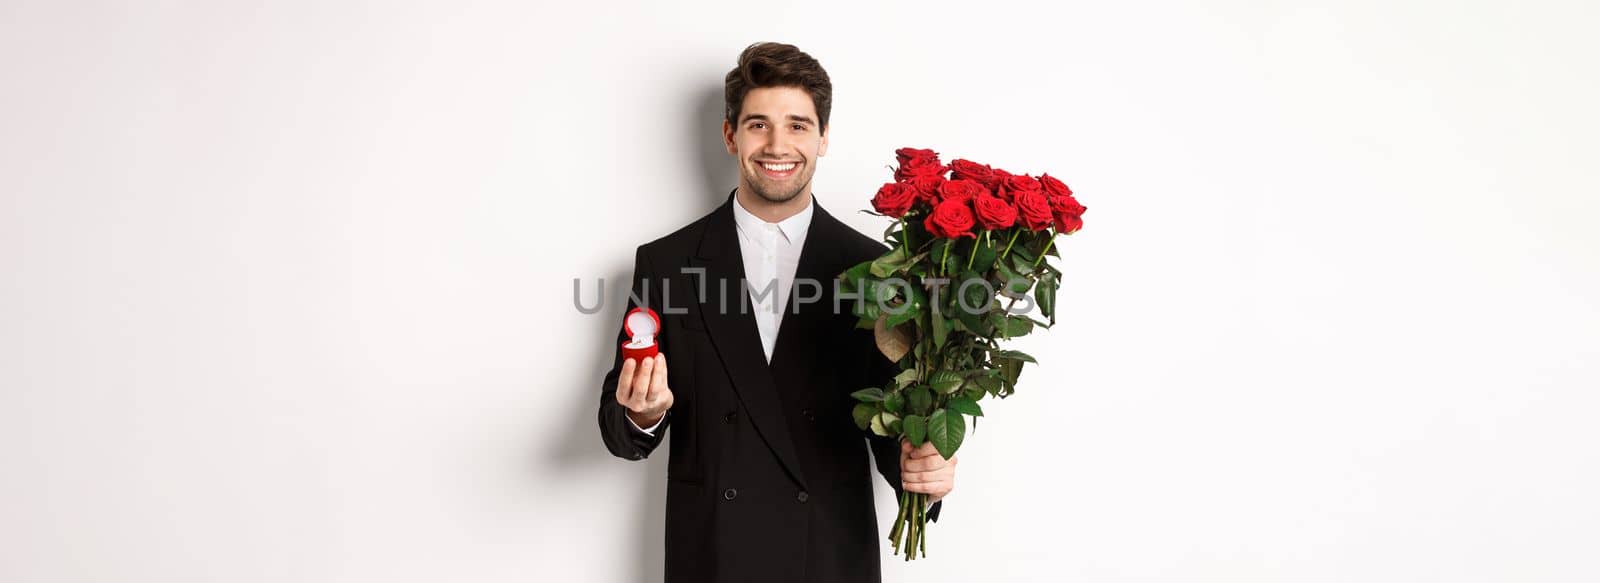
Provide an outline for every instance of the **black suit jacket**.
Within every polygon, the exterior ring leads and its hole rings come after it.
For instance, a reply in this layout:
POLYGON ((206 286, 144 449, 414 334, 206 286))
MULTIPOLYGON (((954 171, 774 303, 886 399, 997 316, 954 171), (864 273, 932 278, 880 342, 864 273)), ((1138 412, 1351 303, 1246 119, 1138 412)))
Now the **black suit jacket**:
MULTIPOLYGON (((900 494, 899 441, 869 434, 853 425, 851 391, 884 384, 895 374, 894 365, 876 349, 870 330, 857 329, 846 300, 835 311, 833 278, 850 266, 881 255, 888 247, 843 224, 816 204, 770 364, 766 361, 748 297, 730 193, 726 202, 706 216, 637 250, 629 309, 643 301, 663 318, 658 346, 666 356, 674 404, 653 436, 633 428, 615 395, 621 364, 620 348, 602 385, 598 418, 603 439, 610 453, 630 461, 648 457, 670 431, 665 531, 667 583, 757 582, 818 583, 880 582, 880 559, 889 546, 879 535, 868 452, 870 446, 878 471, 900 494), (821 286, 803 284, 808 277, 821 286)), ((942 501, 929 507, 929 519, 937 519, 942 501)), ((619 327, 618 344, 627 339, 619 327)))

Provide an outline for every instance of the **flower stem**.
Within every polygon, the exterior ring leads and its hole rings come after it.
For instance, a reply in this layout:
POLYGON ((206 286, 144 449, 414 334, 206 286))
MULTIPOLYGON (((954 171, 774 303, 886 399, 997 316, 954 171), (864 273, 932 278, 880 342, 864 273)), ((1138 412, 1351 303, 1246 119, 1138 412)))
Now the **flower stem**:
POLYGON ((902 247, 905 256, 909 257, 911 255, 910 250, 909 231, 907 230, 903 216, 896 220, 899 222, 902 236, 902 247))
POLYGON ((945 265, 947 261, 950 249, 950 248, 954 243, 954 239, 947 241, 941 261, 940 266, 940 272, 943 276, 946 272, 945 265))
POLYGON ((917 514, 919 513, 920 505, 919 494, 912 493, 909 500, 910 514, 907 519, 908 533, 906 552, 904 560, 909 561, 915 559, 915 553, 921 533, 918 527, 917 514))
POLYGON ((1014 230, 1013 235, 1005 249, 1001 254, 1000 257, 1004 258, 1008 254, 1009 250, 1012 246, 1020 233, 1021 229, 1016 229, 1018 230, 1014 230))
POLYGON ((905 528, 904 528, 907 517, 907 492, 902 491, 900 498, 900 502, 895 524, 892 530, 889 538, 893 544, 895 554, 899 553, 901 549, 901 543, 905 528))
POLYGON ((1053 227, 1050 229, 1051 235, 1051 239, 1048 241, 1046 246, 1033 263, 1033 267, 1037 267, 1047 254, 1053 244, 1055 236, 1058 234, 1053 227))
POLYGON ((914 493, 910 499, 910 509, 912 509, 912 516, 910 516, 910 526, 913 532, 917 533, 914 543, 910 543, 910 553, 905 555, 911 559, 917 559, 917 545, 922 545, 922 495, 919 493, 914 493))
POLYGON ((920 553, 922 557, 926 558, 926 537, 925 537, 927 521, 926 494, 922 494, 922 500, 919 504, 919 514, 918 512, 919 525, 918 530, 919 534, 918 541, 920 553))

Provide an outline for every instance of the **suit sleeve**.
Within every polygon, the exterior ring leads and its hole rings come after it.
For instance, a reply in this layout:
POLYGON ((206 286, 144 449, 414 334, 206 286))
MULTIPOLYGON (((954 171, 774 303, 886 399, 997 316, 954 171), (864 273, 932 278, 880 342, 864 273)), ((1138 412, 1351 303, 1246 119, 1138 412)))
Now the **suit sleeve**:
POLYGON ((640 428, 631 418, 627 418, 629 423, 633 429, 648 435, 653 435, 655 430, 661 426, 665 421, 666 416, 664 413, 662 419, 657 420, 650 428, 640 428))
MULTIPOLYGON (((903 489, 900 468, 901 453, 899 439, 879 436, 868 430, 866 433, 878 471, 888 482, 895 492, 897 501, 903 489)), ((884 386, 899 372, 896 364, 881 354, 872 340, 869 331, 865 349, 870 351, 867 382, 861 387, 884 386)), ((928 507, 927 516, 930 521, 936 522, 944 501, 942 499, 928 507)))
MULTIPOLYGON (((622 459, 638 460, 647 458, 663 439, 672 417, 670 409, 661 421, 648 432, 641 430, 627 416, 627 409, 615 400, 622 363, 621 345, 629 339, 622 328, 621 321, 611 322, 618 333, 610 348, 614 352, 613 365, 602 381, 598 417, 601 436, 609 452, 622 459)), ((635 299, 643 301, 645 306, 656 307, 664 281, 651 270, 642 246, 637 251, 625 313, 639 306, 635 299)), ((665 334, 663 329, 657 339, 659 345, 666 345, 665 334)))

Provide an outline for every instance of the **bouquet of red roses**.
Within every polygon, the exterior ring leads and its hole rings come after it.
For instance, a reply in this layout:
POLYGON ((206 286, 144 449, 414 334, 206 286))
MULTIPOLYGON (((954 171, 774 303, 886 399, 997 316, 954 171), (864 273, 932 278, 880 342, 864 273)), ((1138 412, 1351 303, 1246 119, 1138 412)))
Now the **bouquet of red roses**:
MULTIPOLYGON (((943 458, 950 459, 964 440, 967 415, 982 416, 979 401, 990 394, 1003 399, 1014 392, 1023 364, 1037 361, 1023 352, 1001 348, 997 340, 1018 337, 1055 323, 1055 297, 1061 273, 1044 258, 1058 255, 1054 239, 1080 230, 1085 209, 1065 183, 1049 175, 1020 175, 960 158, 944 165, 935 151, 901 147, 893 181, 882 186, 872 201, 875 214, 897 219, 884 234, 892 249, 876 259, 856 265, 840 275, 839 290, 856 298, 852 309, 860 327, 874 329, 878 347, 901 371, 884 386, 856 390, 853 414, 858 427, 880 436, 904 438, 915 447, 931 441, 943 458), (1031 316, 1034 306, 1043 320, 1031 316)), ((926 555, 926 494, 901 492, 897 521, 889 536, 896 554, 904 548, 907 560, 926 555)))

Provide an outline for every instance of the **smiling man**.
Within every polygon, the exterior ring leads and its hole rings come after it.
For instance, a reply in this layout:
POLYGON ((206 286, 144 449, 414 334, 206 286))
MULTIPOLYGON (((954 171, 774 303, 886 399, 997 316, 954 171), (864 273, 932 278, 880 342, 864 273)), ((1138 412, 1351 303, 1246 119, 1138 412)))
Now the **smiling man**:
POLYGON ((629 308, 645 304, 661 313, 660 355, 639 363, 616 354, 602 385, 598 424, 609 452, 630 461, 647 458, 670 432, 666 511, 666 582, 879 583, 880 557, 887 544, 879 535, 868 451, 893 490, 929 493, 929 518, 936 521, 944 498, 953 488, 958 456, 945 460, 929 443, 920 448, 860 431, 851 419, 852 390, 885 384, 895 368, 876 348, 869 330, 856 329, 845 298, 835 298, 834 277, 851 265, 880 256, 887 248, 839 221, 814 201, 811 184, 819 159, 826 154, 832 91, 828 75, 815 59, 791 45, 761 42, 747 47, 725 79, 724 143, 740 167, 738 185, 720 207, 677 231, 637 247, 629 308))

